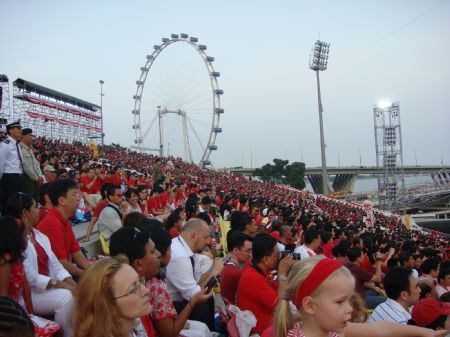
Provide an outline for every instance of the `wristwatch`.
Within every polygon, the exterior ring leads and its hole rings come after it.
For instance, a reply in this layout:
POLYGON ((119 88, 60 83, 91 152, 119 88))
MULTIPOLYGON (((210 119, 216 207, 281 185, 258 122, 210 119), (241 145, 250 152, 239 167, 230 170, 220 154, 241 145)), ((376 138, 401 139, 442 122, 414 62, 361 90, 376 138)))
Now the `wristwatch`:
POLYGON ((51 279, 50 282, 50 288, 56 288, 57 282, 57 280, 51 279))
POLYGON ((287 276, 283 275, 279 275, 278 278, 279 281, 287 281, 287 276))

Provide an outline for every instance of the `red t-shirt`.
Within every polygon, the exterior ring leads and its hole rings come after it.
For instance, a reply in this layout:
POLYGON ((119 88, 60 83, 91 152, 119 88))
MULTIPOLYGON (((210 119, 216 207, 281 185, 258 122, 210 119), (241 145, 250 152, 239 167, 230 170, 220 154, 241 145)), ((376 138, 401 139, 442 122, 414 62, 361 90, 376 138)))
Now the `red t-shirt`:
POLYGON ((111 183, 114 185, 119 185, 119 187, 122 183, 122 181, 119 174, 114 174, 111 178, 111 183))
POLYGON ((333 258, 332 250, 334 247, 335 246, 331 243, 325 243, 323 247, 323 255, 327 257, 328 258, 333 258))
POLYGON ((42 221, 47 215, 49 212, 50 211, 46 208, 44 207, 40 207, 42 208, 39 208, 39 221, 38 223, 42 221))
POLYGON ((268 279, 258 272, 253 267, 249 267, 244 270, 238 285, 237 294, 237 306, 242 310, 250 310, 255 316, 257 320, 256 327, 250 332, 262 334, 265 329, 271 324, 275 309, 278 303, 277 288, 275 281, 270 283, 268 279))
POLYGON ((158 196, 150 196, 147 201, 147 209, 149 213, 153 213, 155 209, 157 211, 162 209, 163 207, 161 198, 158 196))
POLYGON ((359 293, 364 300, 365 297, 365 287, 363 283, 368 282, 372 279, 373 275, 373 274, 358 266, 352 263, 348 263, 346 267, 350 270, 353 275, 355 279, 355 291, 359 293))
POLYGON ((236 299, 236 295, 239 282, 243 272, 240 268, 233 263, 229 262, 224 267, 220 275, 220 284, 221 294, 224 300, 231 304, 235 305, 236 299))
POLYGON ((71 254, 75 253, 80 251, 80 247, 75 237, 73 230, 69 221, 63 217, 59 211, 55 208, 52 208, 44 219, 38 224, 37 229, 47 236, 51 244, 52 250, 57 258, 60 260, 64 259, 71 261, 71 254))
POLYGON ((101 190, 101 188, 103 184, 103 179, 98 176, 97 177, 97 178, 95 182, 94 181, 93 189, 93 193, 99 193, 101 190))
POLYGON ((169 234, 172 239, 177 237, 181 234, 174 228, 172 228, 169 230, 169 234))
POLYGON ((82 187, 81 185, 80 190, 81 192, 85 192, 89 194, 94 194, 94 187, 95 183, 89 188, 87 188, 87 185, 91 183, 92 181, 87 175, 80 178, 80 183, 82 183, 82 187))
POLYGON ((101 212, 107 205, 109 201, 107 200, 109 199, 102 199, 97 205, 94 212, 93 216, 98 218, 99 217, 101 212))

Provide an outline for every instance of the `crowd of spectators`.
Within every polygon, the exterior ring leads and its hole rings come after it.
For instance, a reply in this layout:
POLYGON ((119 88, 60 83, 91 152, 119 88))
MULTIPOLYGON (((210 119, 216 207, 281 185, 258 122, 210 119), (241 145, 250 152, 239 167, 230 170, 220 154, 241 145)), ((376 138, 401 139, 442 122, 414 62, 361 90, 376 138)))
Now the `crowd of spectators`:
POLYGON ((367 221, 366 209, 361 205, 297 190, 281 185, 247 178, 185 162, 178 158, 137 153, 118 146, 93 147, 78 143, 70 144, 40 137, 26 141, 39 165, 38 174, 18 191, 1 202, 0 235, 0 297, 0 330, 21 331, 20 336, 31 336, 33 331, 40 336, 131 336, 210 336, 214 333, 233 334, 228 329, 233 322, 232 315, 219 307, 216 292, 226 305, 236 305, 240 310, 250 310, 257 320, 251 332, 264 336, 366 336, 443 336, 450 327, 450 278, 449 241, 438 234, 407 228, 399 215, 374 210, 373 221, 367 221), (104 256, 86 256, 80 246, 97 238, 93 233, 97 229, 104 244, 104 256), (85 237, 78 242, 72 227, 80 220, 89 222, 85 237), (14 320, 5 314, 14 308, 14 320))

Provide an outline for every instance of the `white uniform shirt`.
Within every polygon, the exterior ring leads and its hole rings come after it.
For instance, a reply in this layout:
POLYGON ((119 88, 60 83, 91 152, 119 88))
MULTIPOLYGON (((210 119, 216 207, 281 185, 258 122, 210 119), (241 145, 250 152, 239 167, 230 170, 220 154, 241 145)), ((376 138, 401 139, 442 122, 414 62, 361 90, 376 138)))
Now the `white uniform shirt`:
POLYGON ((51 245, 47 236, 35 229, 33 229, 36 241, 41 245, 48 257, 48 262, 47 264, 49 272, 49 276, 39 274, 38 267, 37 252, 30 238, 25 251, 24 267, 26 276, 32 291, 42 292, 46 290, 50 279, 61 281, 71 276, 62 265, 54 254, 51 248, 51 245))
POLYGON ((8 173, 21 174, 23 173, 22 166, 17 150, 18 148, 21 157, 22 155, 20 148, 20 145, 16 146, 17 142, 15 139, 8 135, 6 140, 2 143, 0 143, 0 180, 4 173, 8 173))
POLYGON ((382 321, 388 321, 396 323, 405 324, 411 319, 410 313, 402 307, 399 303, 392 299, 388 298, 385 302, 378 305, 374 310, 368 320, 368 322, 382 321))
POLYGON ((171 250, 172 254, 171 259, 167 267, 166 278, 167 287, 172 301, 181 301, 185 300, 189 301, 193 296, 201 290, 194 277, 194 273, 191 261, 191 257, 194 258, 194 254, 184 239, 180 236, 172 239, 171 250))
POLYGON ((298 247, 293 251, 296 253, 300 253, 301 259, 303 259, 311 257, 316 255, 316 254, 313 250, 309 248, 305 245, 302 245, 298 247))

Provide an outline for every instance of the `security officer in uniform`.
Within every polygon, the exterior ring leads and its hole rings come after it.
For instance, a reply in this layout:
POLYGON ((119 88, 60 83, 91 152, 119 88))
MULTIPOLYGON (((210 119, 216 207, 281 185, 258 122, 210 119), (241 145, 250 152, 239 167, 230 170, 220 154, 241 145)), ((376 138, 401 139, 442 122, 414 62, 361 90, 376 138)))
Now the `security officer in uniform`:
POLYGON ((20 120, 6 125, 7 137, 3 143, 0 143, 0 186, 3 193, 3 205, 6 205, 8 198, 15 193, 22 191, 22 177, 23 171, 21 150, 19 144, 22 133, 21 129, 20 120))
POLYGON ((31 195, 35 200, 39 200, 39 194, 38 190, 39 186, 43 184, 43 174, 40 167, 40 164, 34 155, 32 147, 33 139, 33 132, 31 128, 23 128, 22 131, 22 137, 20 145, 21 149, 22 156, 23 170, 23 175, 22 186, 24 192, 31 195))

